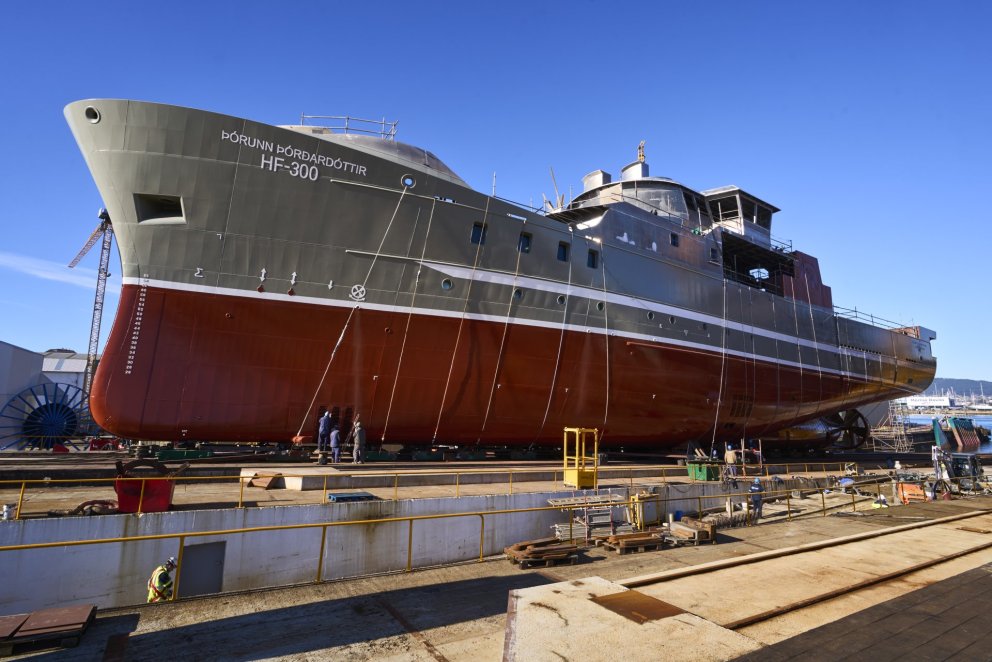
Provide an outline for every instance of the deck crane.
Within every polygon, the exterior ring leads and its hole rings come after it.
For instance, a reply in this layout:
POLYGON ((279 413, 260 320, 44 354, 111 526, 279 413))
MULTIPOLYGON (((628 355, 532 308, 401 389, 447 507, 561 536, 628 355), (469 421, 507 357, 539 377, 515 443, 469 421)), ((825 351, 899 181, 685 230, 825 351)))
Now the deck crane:
POLYGON ((113 233, 110 217, 106 209, 100 209, 98 216, 100 222, 76 257, 68 264, 68 268, 74 268, 98 241, 102 239, 97 285, 93 308, 86 368, 84 378, 83 391, 87 399, 89 396, 95 370, 107 279, 109 275, 108 271, 113 233))

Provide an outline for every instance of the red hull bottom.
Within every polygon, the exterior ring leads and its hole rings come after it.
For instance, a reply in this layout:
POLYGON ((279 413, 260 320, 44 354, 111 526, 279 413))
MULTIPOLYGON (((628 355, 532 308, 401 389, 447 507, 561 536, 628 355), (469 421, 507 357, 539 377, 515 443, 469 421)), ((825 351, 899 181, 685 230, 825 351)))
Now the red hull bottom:
POLYGON ((338 411, 346 419, 360 415, 372 441, 415 444, 436 443, 500 445, 561 444, 563 426, 603 429, 605 445, 615 447, 665 447, 687 442, 755 438, 825 413, 900 394, 896 386, 802 370, 785 365, 729 358, 712 353, 594 333, 566 332, 563 338, 559 329, 363 309, 355 310, 326 378, 322 378, 333 348, 352 309, 295 302, 189 292, 125 285, 118 314, 94 382, 90 407, 99 425, 122 437, 161 440, 288 441, 299 431, 311 435, 321 406, 338 411))

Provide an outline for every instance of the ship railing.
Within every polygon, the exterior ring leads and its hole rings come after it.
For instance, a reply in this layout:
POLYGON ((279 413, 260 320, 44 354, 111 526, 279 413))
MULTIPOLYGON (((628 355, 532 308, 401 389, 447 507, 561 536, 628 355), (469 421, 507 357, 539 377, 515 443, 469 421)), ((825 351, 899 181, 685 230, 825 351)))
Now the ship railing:
POLYGON ((333 132, 348 134, 370 135, 393 141, 396 139, 398 121, 388 121, 384 118, 380 120, 365 119, 348 116, 316 115, 301 114, 300 125, 305 126, 314 126, 327 129, 333 132))
POLYGON ((864 322, 874 326, 891 330, 905 329, 909 328, 909 326, 867 313, 856 308, 850 309, 834 305, 833 309, 836 316, 864 322))
MULTIPOLYGON (((478 556, 470 558, 482 563, 486 557, 486 524, 503 517, 511 517, 519 514, 560 512, 568 514, 567 538, 562 534, 560 540, 581 543, 589 531, 575 515, 582 515, 588 504, 576 503, 536 507, 496 509, 352 520, 175 532, 118 537, 65 540, 0 546, 0 565, 7 567, 13 553, 62 548, 65 554, 72 555, 77 547, 96 545, 127 545, 123 558, 140 559, 142 552, 131 548, 150 541, 176 541, 176 566, 170 601, 179 600, 187 542, 203 538, 224 539, 267 532, 320 531, 319 546, 314 555, 313 583, 324 583, 333 570, 335 559, 327 554, 329 531, 357 527, 370 528, 393 524, 407 524, 407 542, 394 546, 399 568, 405 564, 405 572, 413 572, 415 544, 414 531, 416 523, 461 518, 479 518, 478 556)), ((663 533, 662 525, 673 513, 700 518, 725 512, 728 502, 734 507, 728 525, 753 524, 752 493, 725 487, 720 493, 683 497, 669 493, 639 496, 611 502, 609 507, 626 507, 632 521, 639 515, 637 528, 663 533), (645 519, 645 504, 655 504, 657 517, 645 519)), ((824 485, 811 483, 808 488, 772 488, 772 483, 765 483, 761 502, 782 504, 772 513, 769 508, 765 514, 792 520, 797 517, 828 514, 849 507, 855 512, 870 502, 869 509, 883 503, 881 485, 892 478, 879 475, 871 485, 863 484, 847 493, 831 491, 829 503, 824 485), (820 495, 819 503, 808 498, 814 494, 820 495)), ((75 572, 75 564, 66 562, 49 566, 55 574, 75 572)), ((432 558, 427 562, 434 566, 437 561, 432 558)), ((298 542, 305 537, 294 537, 298 542)))

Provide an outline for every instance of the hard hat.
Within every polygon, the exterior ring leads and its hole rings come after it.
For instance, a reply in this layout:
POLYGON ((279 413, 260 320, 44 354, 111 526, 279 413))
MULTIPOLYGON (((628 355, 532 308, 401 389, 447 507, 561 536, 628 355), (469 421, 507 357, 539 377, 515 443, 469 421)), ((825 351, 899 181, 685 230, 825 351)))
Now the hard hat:
POLYGON ((760 484, 760 479, 756 477, 753 482, 755 484, 760 484))
POLYGON ((170 557, 166 562, 166 566, 170 566, 174 568, 177 566, 176 561, 174 557, 170 557))

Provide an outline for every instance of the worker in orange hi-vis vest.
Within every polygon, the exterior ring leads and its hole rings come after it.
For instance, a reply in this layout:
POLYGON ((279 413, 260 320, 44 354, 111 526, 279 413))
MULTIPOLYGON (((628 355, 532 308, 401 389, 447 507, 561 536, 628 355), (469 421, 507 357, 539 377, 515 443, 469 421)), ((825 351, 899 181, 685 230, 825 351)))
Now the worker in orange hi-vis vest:
POLYGON ((147 602, 150 603, 168 601, 172 599, 173 586, 173 580, 170 573, 177 568, 175 559, 171 556, 165 564, 160 565, 156 567, 148 581, 148 591, 147 602))

